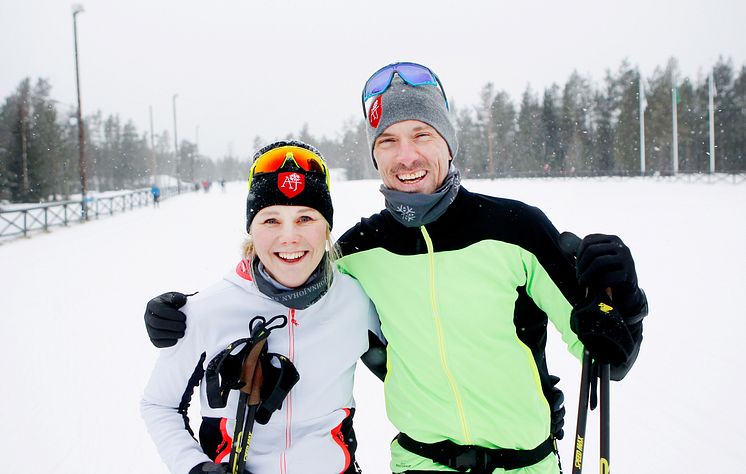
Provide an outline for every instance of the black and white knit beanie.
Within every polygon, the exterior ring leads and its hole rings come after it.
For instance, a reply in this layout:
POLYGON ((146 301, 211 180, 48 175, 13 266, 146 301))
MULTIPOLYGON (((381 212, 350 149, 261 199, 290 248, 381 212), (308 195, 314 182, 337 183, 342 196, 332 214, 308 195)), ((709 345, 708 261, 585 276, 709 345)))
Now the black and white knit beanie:
MULTIPOLYGON (((294 206, 306 206, 314 209, 321 213, 331 228, 333 224, 333 209, 326 174, 316 171, 306 171, 298 166, 289 159, 278 171, 255 174, 251 180, 247 198, 246 215, 246 228, 248 232, 254 217, 262 209, 273 205, 294 206)), ((299 147, 309 150, 323 159, 323 157, 316 148, 303 142, 294 140, 285 140, 272 143, 264 147, 255 153, 253 161, 274 148, 289 146, 299 147)))

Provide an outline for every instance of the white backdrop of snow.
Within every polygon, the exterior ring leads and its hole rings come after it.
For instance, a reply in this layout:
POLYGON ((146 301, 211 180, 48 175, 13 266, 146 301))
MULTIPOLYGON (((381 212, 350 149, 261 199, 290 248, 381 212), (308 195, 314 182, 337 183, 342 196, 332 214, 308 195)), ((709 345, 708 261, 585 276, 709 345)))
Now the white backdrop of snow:
MULTIPOLYGON (((217 280, 236 263, 243 237, 245 184, 229 183, 226 192, 194 193, 164 201, 159 209, 148 208, 0 245, 0 353, 7 367, 0 392, 0 471, 40 473, 154 473, 166 472, 138 414, 138 402, 158 350, 148 342, 141 317, 148 298, 167 290, 195 291, 217 280)), ((584 234, 594 232, 619 233, 634 252, 641 284, 649 295, 651 313, 645 324, 645 341, 636 366, 623 382, 612 384, 612 469, 618 474, 726 472, 743 465, 741 450, 746 443, 746 417, 742 398, 744 390, 742 349, 746 318, 741 297, 746 279, 746 185, 683 183, 630 179, 624 180, 512 180, 464 182, 473 191, 519 199, 542 208, 559 229, 584 234)), ((366 473, 388 473, 388 443, 396 432, 385 418, 381 384, 359 363, 355 392, 358 405, 355 426, 359 441, 358 460, 366 473)), ((383 206, 378 181, 334 182, 335 235, 383 206)), ((566 435, 560 446, 565 472, 570 470, 580 364, 566 352, 555 332, 551 331, 547 357, 551 371, 561 376, 567 402, 566 435)), ((587 472, 597 471, 597 414, 590 414, 586 453, 587 472)), ((192 410, 192 424, 196 427, 197 411, 192 410)))

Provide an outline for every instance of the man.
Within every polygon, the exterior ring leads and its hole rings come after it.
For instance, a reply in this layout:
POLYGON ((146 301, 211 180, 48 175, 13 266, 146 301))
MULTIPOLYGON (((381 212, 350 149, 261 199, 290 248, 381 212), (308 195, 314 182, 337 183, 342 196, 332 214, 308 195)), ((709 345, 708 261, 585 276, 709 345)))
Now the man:
MULTIPOLYGON (((376 306, 387 345, 385 393, 388 418, 401 433, 391 445, 391 468, 396 474, 452 471, 540 473, 559 473, 555 439, 562 436, 562 396, 546 366, 545 353, 548 320, 559 330, 570 351, 579 358, 585 347, 597 361, 611 363, 613 380, 622 379, 636 358, 642 338, 642 319, 647 313, 647 300, 638 285, 631 253, 618 237, 596 234, 582 239, 576 262, 572 251, 563 250, 560 234, 540 210, 520 202, 470 193, 460 184, 459 173, 453 162, 458 153, 457 137, 440 79, 426 67, 412 63, 395 63, 374 73, 363 88, 363 104, 371 153, 382 180, 386 209, 358 223, 338 240, 343 256, 338 262, 339 268, 357 279, 376 306)), ((149 303, 146 321, 152 339, 173 337, 160 328, 184 320, 156 299, 149 303)))

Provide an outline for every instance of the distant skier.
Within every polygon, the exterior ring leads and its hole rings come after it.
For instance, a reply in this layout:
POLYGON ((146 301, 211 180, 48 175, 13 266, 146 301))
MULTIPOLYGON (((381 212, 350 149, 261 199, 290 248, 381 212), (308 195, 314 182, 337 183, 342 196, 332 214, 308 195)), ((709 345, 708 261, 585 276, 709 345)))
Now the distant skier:
POLYGON ((153 184, 151 187, 151 194, 153 199, 153 203, 154 207, 159 207, 159 203, 161 194, 161 190, 157 184, 153 184))

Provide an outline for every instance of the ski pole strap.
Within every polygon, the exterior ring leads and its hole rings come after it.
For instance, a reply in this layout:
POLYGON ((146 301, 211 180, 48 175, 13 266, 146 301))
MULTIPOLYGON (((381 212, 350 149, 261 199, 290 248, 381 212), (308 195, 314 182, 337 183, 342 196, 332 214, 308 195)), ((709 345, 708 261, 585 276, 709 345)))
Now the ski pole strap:
POLYGON ((423 443, 415 440, 403 433, 399 433, 396 439, 401 447, 415 454, 431 459, 437 463, 462 472, 490 474, 497 468, 509 470, 531 466, 544 459, 552 452, 556 452, 554 438, 550 435, 546 440, 536 447, 530 450, 493 449, 470 445, 460 445, 448 440, 441 441, 436 443, 423 443))

